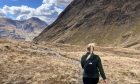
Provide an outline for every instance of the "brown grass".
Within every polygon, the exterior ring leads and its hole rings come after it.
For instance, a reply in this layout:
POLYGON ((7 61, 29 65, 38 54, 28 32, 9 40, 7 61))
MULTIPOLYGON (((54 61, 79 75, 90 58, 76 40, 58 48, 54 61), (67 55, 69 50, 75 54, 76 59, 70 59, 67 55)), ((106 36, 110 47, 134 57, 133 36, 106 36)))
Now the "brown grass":
MULTIPOLYGON (((85 46, 80 46, 64 44, 56 44, 48 43, 44 45, 35 45, 29 42, 10 41, 6 41, 4 42, 0 42, 0 84, 82 84, 82 70, 79 62, 81 57, 85 52, 85 46)), ((99 55, 101 57, 108 80, 109 84, 139 84, 140 82, 140 55, 138 50, 131 49, 104 47, 97 47, 95 53, 99 55)), ((101 78, 100 80, 100 84, 101 84, 102 80, 101 78)))

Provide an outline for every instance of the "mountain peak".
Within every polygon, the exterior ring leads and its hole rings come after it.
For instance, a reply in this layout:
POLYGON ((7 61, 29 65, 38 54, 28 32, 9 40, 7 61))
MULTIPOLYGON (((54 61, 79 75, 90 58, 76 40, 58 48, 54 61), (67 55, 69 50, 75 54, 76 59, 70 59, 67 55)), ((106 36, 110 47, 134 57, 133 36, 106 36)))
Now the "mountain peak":
POLYGON ((36 17, 32 17, 26 20, 31 23, 34 22, 39 24, 40 25, 49 25, 44 21, 43 21, 40 19, 36 17))

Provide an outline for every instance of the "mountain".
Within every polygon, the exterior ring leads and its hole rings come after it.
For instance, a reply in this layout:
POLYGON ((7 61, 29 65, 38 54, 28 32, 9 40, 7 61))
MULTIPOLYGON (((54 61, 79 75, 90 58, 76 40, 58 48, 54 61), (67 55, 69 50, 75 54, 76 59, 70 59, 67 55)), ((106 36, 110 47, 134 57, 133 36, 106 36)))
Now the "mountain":
POLYGON ((75 0, 71 2, 71 3, 59 16, 56 21, 45 29, 40 35, 36 37, 33 41, 38 43, 44 41, 49 42, 60 43, 79 44, 86 44, 92 42, 94 42, 102 46, 111 46, 132 47, 140 48, 140 22, 140 0, 75 0))
POLYGON ((3 38, 7 38, 18 39, 27 40, 31 40, 36 36, 42 31, 43 31, 43 30, 47 25, 48 24, 43 21, 35 17, 31 17, 33 18, 30 18, 26 20, 18 21, 20 20, 14 20, 6 18, 0 18, 0 37, 3 38))

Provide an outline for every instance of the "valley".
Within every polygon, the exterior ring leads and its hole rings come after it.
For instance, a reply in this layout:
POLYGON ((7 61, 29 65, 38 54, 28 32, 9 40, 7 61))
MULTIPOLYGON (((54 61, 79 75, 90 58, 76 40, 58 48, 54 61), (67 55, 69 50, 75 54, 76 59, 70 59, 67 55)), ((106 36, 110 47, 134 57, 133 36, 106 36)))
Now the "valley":
MULTIPOLYGON (((140 22, 140 0, 72 0, 68 1, 62 0, 58 1, 52 0, 43 0, 38 8, 30 8, 30 13, 34 16, 33 10, 40 15, 34 15, 39 17, 48 21, 50 25, 41 20, 36 17, 34 17, 24 20, 19 21, 6 18, 0 18, 0 84, 82 84, 82 74, 83 70, 80 63, 81 58, 86 52, 86 45, 90 43, 94 43, 96 44, 94 53, 100 56, 102 61, 103 66, 107 77, 108 84, 140 84, 140 22), (50 23, 59 15, 55 21, 51 25, 50 23), (65 9, 66 4, 70 4, 66 7, 65 9)), ((99 84, 102 84, 103 81, 101 77, 100 78, 99 84)), ((19 1, 15 0, 13 1, 19 1)))
MULTIPOLYGON (((0 39, 0 54, 1 52, 0 59, 0 84, 52 84, 82 84, 82 71, 80 63, 80 59, 82 55, 86 53, 85 47, 87 46, 82 46, 66 44, 54 43, 35 44, 31 42, 18 41, 10 40, 0 39)), ((109 84, 139 84, 140 82, 140 51, 138 50, 123 48, 115 47, 117 48, 107 47, 103 47, 97 46, 95 49, 95 53, 99 55, 101 57, 104 69, 106 73, 108 80, 109 84)), ((102 79, 100 79, 100 84, 102 83, 102 79)))

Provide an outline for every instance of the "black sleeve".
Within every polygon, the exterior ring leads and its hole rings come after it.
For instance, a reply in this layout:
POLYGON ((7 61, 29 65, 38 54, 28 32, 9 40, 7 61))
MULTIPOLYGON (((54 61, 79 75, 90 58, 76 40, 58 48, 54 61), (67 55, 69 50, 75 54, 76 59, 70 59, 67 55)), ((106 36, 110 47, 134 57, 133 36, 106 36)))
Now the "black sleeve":
POLYGON ((100 57, 99 56, 98 63, 98 68, 103 79, 104 81, 106 78, 102 64, 100 57))
POLYGON ((84 54, 81 58, 81 67, 84 68, 84 66, 85 56, 84 54))

